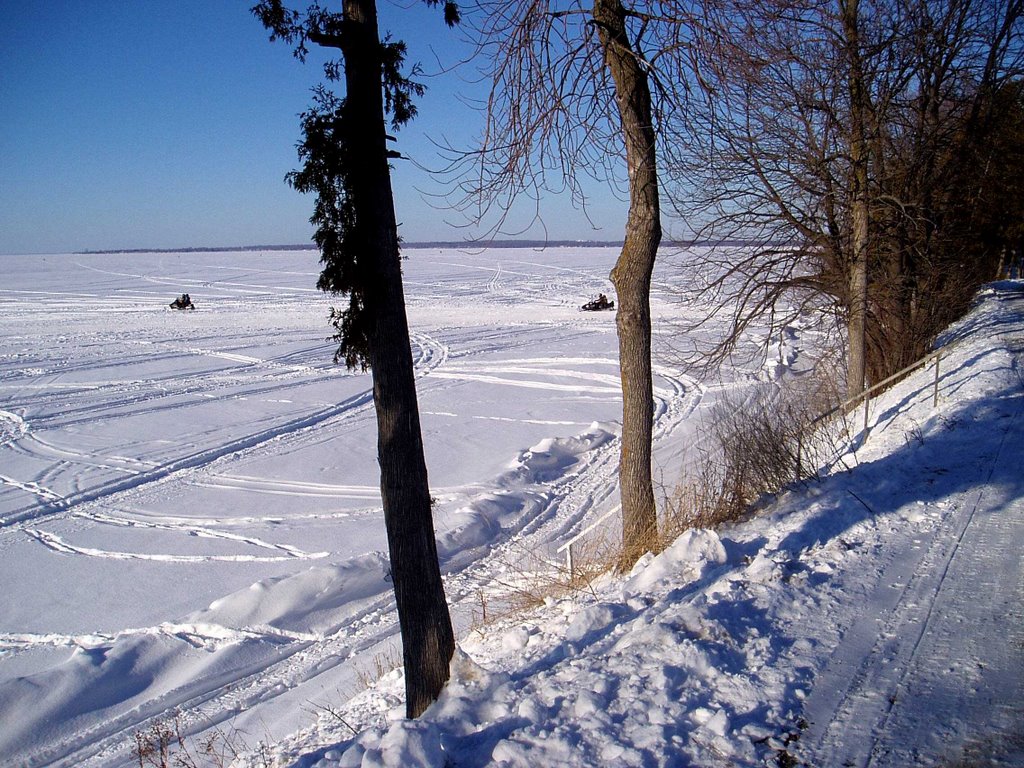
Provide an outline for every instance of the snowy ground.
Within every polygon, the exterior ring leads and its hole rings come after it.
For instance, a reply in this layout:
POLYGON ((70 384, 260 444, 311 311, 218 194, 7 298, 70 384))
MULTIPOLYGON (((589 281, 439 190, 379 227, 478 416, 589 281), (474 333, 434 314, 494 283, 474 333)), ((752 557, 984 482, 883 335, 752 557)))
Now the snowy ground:
MULTIPOLYGON (((633 573, 508 618, 480 615, 525 569, 553 569, 559 545, 615 506, 616 423, 620 410, 613 313, 579 313, 576 306, 608 288, 612 249, 412 251, 404 269, 443 572, 463 650, 446 696, 417 724, 400 720, 401 673, 386 673, 397 647, 376 481, 375 436, 367 377, 331 365, 324 321, 329 301, 315 291, 315 255, 287 253, 7 257, 0 299, 0 519, 0 761, 5 765, 109 766, 130 763, 133 735, 177 710, 186 734, 228 731, 235 743, 267 742, 283 765, 360 765, 758 765, 786 753, 820 766, 930 764, 979 750, 1020 755, 1022 537, 1019 350, 1024 334, 1016 285, 1001 286, 953 336, 959 343, 943 362, 939 405, 932 407, 927 372, 904 383, 872 408, 872 436, 843 459, 852 468, 783 495, 771 515, 726 531, 693 533, 633 573), (165 304, 187 290, 200 309, 174 313, 165 304)), ((658 475, 673 483, 699 419, 721 396, 798 374, 818 337, 809 321, 768 346, 768 365, 723 370, 721 380, 696 382, 660 354, 657 384, 658 475)), ((655 289, 655 317, 678 316, 669 288, 676 275, 665 262, 655 289)))
MULTIPOLYGON (((135 730, 177 707, 188 731, 227 723, 273 740, 311 723, 315 703, 337 701, 360 689, 379 656, 394 654, 395 630, 380 510, 369 377, 331 364, 327 298, 315 290, 316 254, 290 253, 4 256, 5 279, 0 294, 0 576, 0 763, 103 765, 121 760, 135 730), (190 292, 198 311, 174 312, 166 305, 181 292, 190 292)), ((564 249, 471 252, 412 250, 405 269, 419 391, 441 554, 457 623, 463 632, 474 620, 479 588, 500 566, 491 548, 502 546, 553 558, 559 543, 615 504, 616 423, 620 410, 613 313, 581 313, 577 306, 605 290, 614 249, 564 249)), ((657 379, 657 428, 663 437, 678 431, 702 400, 701 386, 663 365, 657 379)), ((671 474, 680 460, 668 446, 660 458, 671 474)))
MULTIPOLYGON (((944 340, 950 347, 940 366, 938 403, 933 406, 935 369, 919 372, 873 403, 869 412, 870 435, 859 434, 841 462, 817 480, 788 490, 760 517, 718 532, 690 531, 660 556, 643 560, 628 578, 607 578, 595 588, 489 626, 464 638, 451 683, 439 702, 415 723, 390 708, 390 720, 352 738, 335 722, 339 743, 319 750, 326 727, 299 735, 296 749, 283 755, 298 766, 502 765, 755 766, 1024 766, 1024 419, 1024 383, 1019 363, 1024 352, 1024 285, 1005 283, 986 291, 978 309, 944 340)), ((373 707, 398 705, 400 676, 397 672, 338 713, 362 723, 373 707)))

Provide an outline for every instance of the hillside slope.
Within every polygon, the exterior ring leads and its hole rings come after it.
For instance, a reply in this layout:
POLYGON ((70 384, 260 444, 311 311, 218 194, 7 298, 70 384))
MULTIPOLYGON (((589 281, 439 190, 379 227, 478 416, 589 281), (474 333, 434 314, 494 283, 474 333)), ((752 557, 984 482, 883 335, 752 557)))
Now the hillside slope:
POLYGON ((399 718, 400 674, 394 671, 345 706, 277 748, 277 759, 296 766, 638 766, 807 765, 811 766, 1024 765, 1024 431, 1021 356, 1024 351, 1024 285, 1003 282, 985 289, 972 313, 941 341, 949 348, 941 363, 937 405, 933 405, 934 368, 919 371, 871 404, 868 436, 859 433, 861 414, 852 419, 855 445, 817 480, 785 491, 763 516, 718 532, 689 531, 663 554, 643 560, 627 578, 606 578, 591 590, 547 601, 543 607, 488 625, 464 638, 444 697, 417 723, 399 718), (378 721, 353 739, 345 724, 378 721))

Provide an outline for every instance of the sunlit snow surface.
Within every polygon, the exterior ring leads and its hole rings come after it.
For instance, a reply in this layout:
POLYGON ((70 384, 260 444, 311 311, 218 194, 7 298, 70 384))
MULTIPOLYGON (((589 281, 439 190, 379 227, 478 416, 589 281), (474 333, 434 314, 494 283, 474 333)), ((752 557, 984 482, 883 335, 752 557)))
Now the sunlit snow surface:
MULTIPOLYGON (((504 618, 495 615, 509 593, 558 570, 558 546, 615 507, 620 407, 614 313, 580 313, 579 305, 610 288, 615 249, 561 248, 544 250, 409 250, 403 268, 442 568, 461 646, 443 699, 415 724, 403 721, 397 633, 377 486, 376 441, 369 377, 331 364, 327 299, 315 289, 315 253, 215 253, 0 257, 0 574, 0 765, 105 766, 132 765, 133 736, 174 713, 193 746, 220 728, 235 747, 268 744, 235 764, 315 766, 764 765, 798 758, 813 766, 934 764, 988 752, 1013 765, 1021 753, 1024 484, 1019 359, 1024 343, 1023 300, 1017 283, 988 289, 973 315, 948 336, 958 344, 942 362, 938 406, 932 406, 932 369, 907 380, 872 406, 870 439, 852 418, 849 450, 822 481, 789 490, 768 515, 720 532, 693 531, 634 571, 504 618), (189 292, 198 310, 172 311, 168 302, 189 292)), ((734 402, 802 375, 820 338, 813 317, 802 317, 777 339, 751 328, 744 348, 766 353, 694 379, 672 354, 673 320, 703 311, 674 295, 699 262, 699 253, 664 253, 655 277, 656 477, 660 490, 670 490, 693 450, 696 425, 725 394, 734 402)), ((616 535, 614 514, 593 535, 616 535)))
POLYGON ((349 704, 342 714, 365 723, 376 707, 385 717, 355 738, 326 718, 282 746, 282 756, 302 766, 605 766, 781 766, 905 768, 909 766, 1024 766, 1024 374, 1024 283, 1001 283, 984 290, 974 311, 939 341, 948 348, 940 367, 919 371, 871 404, 866 437, 859 409, 850 420, 850 439, 818 480, 789 489, 758 517, 718 531, 689 530, 657 557, 648 556, 626 577, 605 577, 579 593, 495 622, 466 637, 452 667, 453 681, 418 722, 400 719, 401 674, 395 672, 349 704))
MULTIPOLYGON (((376 435, 369 375, 332 365, 328 298, 316 290, 316 253, 226 253, 6 256, 0 299, 0 686, 0 763, 81 765, 123 759, 135 729, 176 707, 189 729, 247 718, 261 737, 275 738, 309 722, 308 702, 353 692, 380 647, 393 648, 395 631, 377 482, 376 435), (186 291, 199 309, 175 312, 167 304, 186 291)), ((409 250, 404 272, 423 427, 442 561, 460 627, 473 620, 470 608, 488 551, 513 539, 534 554, 555 558, 557 545, 615 504, 616 433, 621 406, 613 312, 581 313, 578 306, 611 286, 607 279, 616 249, 557 248, 548 250, 409 250)), ((659 436, 675 433, 702 401, 702 387, 670 365, 660 365, 655 384, 659 436)), ((656 317, 675 312, 666 291, 656 286, 656 317)), ((661 459, 669 475, 677 472, 678 456, 669 448, 661 459)))

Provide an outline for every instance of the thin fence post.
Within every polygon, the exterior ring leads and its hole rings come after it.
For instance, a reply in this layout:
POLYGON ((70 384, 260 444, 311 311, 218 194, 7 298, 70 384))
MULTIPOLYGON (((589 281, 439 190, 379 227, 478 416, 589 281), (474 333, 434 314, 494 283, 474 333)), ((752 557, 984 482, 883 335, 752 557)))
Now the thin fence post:
POLYGON ((867 438, 868 434, 869 406, 870 399, 865 389, 864 396, 864 428, 863 428, 865 439, 867 438))
POLYGON ((571 582, 573 576, 573 561, 572 544, 570 543, 566 549, 566 560, 569 578, 571 582))
POLYGON ((938 395, 939 391, 940 368, 940 364, 942 353, 941 349, 936 353, 935 362, 934 391, 933 396, 933 408, 937 406, 938 395))

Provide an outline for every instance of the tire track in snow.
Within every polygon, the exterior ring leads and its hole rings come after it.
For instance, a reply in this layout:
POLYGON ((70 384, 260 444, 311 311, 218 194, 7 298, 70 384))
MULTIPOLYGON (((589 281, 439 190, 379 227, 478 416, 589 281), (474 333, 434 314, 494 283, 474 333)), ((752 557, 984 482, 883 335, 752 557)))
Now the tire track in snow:
MULTIPOLYGON (((1013 588, 1020 594, 1020 553, 1010 545, 1019 537, 1000 534, 1019 524, 1019 506, 997 498, 990 481, 997 466, 1003 459, 1008 435, 1013 431, 1019 442, 1022 407, 1018 406, 1005 430, 986 477, 978 481, 979 490, 964 497, 970 508, 958 510, 943 504, 944 513, 931 532, 932 540, 918 558, 905 551, 886 566, 869 601, 867 614, 842 638, 828 665, 816 678, 806 709, 812 728, 800 750, 814 766, 900 766, 920 763, 915 748, 939 747, 937 754, 947 758, 953 745, 936 744, 935 720, 946 723, 962 714, 946 695, 937 696, 933 689, 941 678, 946 686, 951 678, 963 684, 954 696, 965 704, 963 712, 969 713, 970 685, 961 679, 992 674, 963 668, 967 648, 975 650, 977 668, 984 671, 991 658, 997 671, 1000 665, 1019 668, 1019 659, 1009 661, 1007 649, 975 648, 970 626, 959 622, 965 617, 981 625, 1006 608, 1010 595, 1001 594, 996 584, 1003 573, 1019 575, 1013 588), (959 576, 947 581, 947 576, 958 571, 976 572, 972 579, 959 576), (978 573, 978 564, 998 567, 978 573), (955 525, 955 535, 944 534, 955 525)), ((1002 700, 993 703, 1018 706, 1008 717, 1019 720, 1024 684, 1017 675, 1004 671, 1000 678, 977 687, 1002 700)), ((1000 722, 994 715, 992 722, 975 724, 983 728, 1010 728, 1011 736, 1019 736, 1019 724, 1000 722)))
MULTIPOLYGON (((338 418, 348 418, 371 407, 373 400, 372 389, 367 389, 348 398, 340 403, 227 442, 165 463, 140 469, 130 476, 110 481, 63 496, 33 483, 22 483, 0 475, 0 482, 10 485, 17 485, 42 500, 43 504, 13 510, 0 520, 0 531, 15 524, 34 523, 76 509, 80 506, 102 501, 186 474, 197 472, 229 457, 248 454, 272 442, 298 439, 324 424, 338 418)), ((449 348, 425 333, 413 333, 414 368, 418 376, 425 376, 446 363, 449 355, 449 348)))
POLYGON ((283 495, 347 499, 359 499, 379 502, 380 490, 378 486, 356 485, 345 485, 273 479, 234 474, 229 475, 216 475, 208 479, 194 480, 193 484, 201 487, 248 491, 272 495, 283 495))
POLYGON ((139 553, 108 550, 77 546, 69 543, 56 534, 36 529, 27 529, 26 533, 32 538, 52 550, 66 554, 123 560, 146 560, 171 563, 232 562, 280 562, 293 559, 308 560, 321 559, 328 556, 329 552, 307 552, 287 544, 277 544, 252 536, 244 536, 189 522, 164 522, 131 518, 95 512, 81 512, 73 515, 101 525, 164 531, 201 538, 226 541, 254 548, 273 551, 274 555, 217 554, 205 555, 179 555, 159 553, 139 553))
POLYGON ((248 664, 248 669, 225 680, 213 679, 193 680, 108 721, 90 726, 48 747, 48 763, 57 768, 86 768, 129 760, 133 734, 165 721, 168 711, 178 711, 184 735, 190 735, 220 726, 260 703, 284 694, 312 678, 346 664, 354 668, 354 659, 397 636, 398 626, 389 584, 380 594, 365 601, 337 631, 320 634, 285 632, 272 627, 249 627, 239 630, 210 625, 163 624, 136 634, 157 634, 195 646, 212 641, 217 645, 226 645, 233 641, 261 642, 269 639, 271 643, 265 656, 248 664))
MULTIPOLYGON (((54 445, 42 439, 35 431, 27 433, 21 441, 11 447, 11 451, 35 460, 49 461, 50 465, 30 482, 21 484, 38 489, 40 498, 47 503, 61 503, 66 501, 66 496, 52 490, 51 486, 60 474, 71 473, 76 477, 76 491, 81 490, 77 484, 78 479, 82 477, 82 467, 104 470, 109 470, 132 476, 159 466, 157 462, 140 460, 124 456, 85 452, 54 445)), ((0 476, 0 482, 5 482, 10 485, 19 485, 18 481, 0 476)))
MULTIPOLYGON (((460 596, 452 601, 454 614, 456 607, 462 612, 464 623, 469 623, 466 617, 479 607, 478 594, 489 585, 500 584, 497 593, 508 592, 507 573, 511 567, 525 573, 539 566, 562 568, 553 555, 558 545, 584 529, 594 515, 605 511, 616 500, 618 463, 620 442, 616 437, 587 452, 584 462, 563 475, 535 500, 538 507, 514 534, 473 565, 450 577, 445 586, 460 596)), ((655 439, 667 438, 698 406, 704 393, 696 381, 687 376, 660 369, 658 375, 663 384, 656 389, 655 439)))
POLYGON ((417 378, 428 375, 448 363, 450 356, 450 350, 449 346, 440 342, 432 336, 422 332, 412 331, 410 335, 414 356, 414 371, 417 378))
POLYGON ((527 389, 535 389, 575 393, 579 395, 602 395, 621 398, 621 387, 617 361, 604 358, 522 358, 508 361, 482 362, 469 359, 452 363, 433 377, 438 380, 465 381, 527 389), (593 369, 604 366, 616 368, 614 373, 600 373, 593 369), (574 364, 577 368, 566 368, 574 364))
MULTIPOLYGON (((289 545, 269 543, 253 537, 236 537, 206 530, 202 533, 190 532, 190 535, 204 536, 210 538, 232 539, 259 548, 281 551, 284 554, 274 555, 225 554, 221 555, 178 555, 170 554, 125 552, 72 545, 56 534, 36 529, 27 529, 26 534, 49 549, 64 554, 118 560, 140 560, 170 563, 185 563, 192 564, 210 562, 281 562, 295 559, 304 560, 314 560, 329 556, 330 552, 307 553, 289 545)), ((164 526, 165 530, 182 530, 164 526)))
MULTIPOLYGON (((389 586, 385 583, 380 594, 361 609, 358 620, 313 644, 306 637, 280 641, 272 655, 253 664, 249 674, 233 677, 229 686, 218 680, 195 681, 192 687, 171 692, 85 732, 71 735, 56 750, 63 753, 56 765, 78 766, 103 763, 107 756, 130 748, 132 731, 145 728, 176 706, 183 710, 189 727, 197 728, 226 721, 251 706, 283 694, 301 682, 342 664, 353 665, 352 656, 397 640, 398 627, 389 586)), ((529 493, 521 519, 537 508, 541 513, 510 528, 518 533, 517 541, 535 543, 550 550, 553 540, 584 525, 589 512, 607 502, 616 489, 614 474, 618 456, 616 440, 609 440, 585 455, 566 475, 529 493)), ((284 429, 222 450, 175 467, 153 467, 138 483, 129 483, 124 492, 133 492, 161 479, 153 473, 177 472, 188 480, 202 482, 205 473, 223 458, 260 452, 272 439, 303 440, 302 425, 294 423, 284 429)), ((662 435, 671 431, 667 421, 686 410, 674 400, 681 396, 692 399, 693 391, 677 381, 659 385, 657 420, 662 435)), ((412 335, 418 376, 428 375, 449 360, 449 350, 424 334, 412 335)), ((479 551, 472 562, 481 566, 473 572, 477 584, 486 584, 504 565, 502 552, 479 551)), ((476 601, 472 589, 467 597, 453 600, 453 613, 466 616, 476 601)), ((80 505, 89 499, 78 494, 64 510, 80 515, 89 512, 80 505)), ((470 562, 449 577, 449 583, 467 570, 470 562)), ((355 408, 369 408, 371 399, 354 403, 355 408)), ((502 339, 515 341, 515 332, 505 331, 502 339)), ((559 375, 535 368, 528 374, 559 375)), ((310 428, 332 417, 326 412, 310 428)), ((280 490, 305 492, 312 489, 292 487, 280 490)), ((188 641, 171 631, 165 636, 188 641)), ((552 325, 553 332, 564 334, 564 330, 552 325)), ((524 371, 509 371, 512 376, 524 375, 524 371)), ((100 493, 95 500, 111 498, 100 493)), ((505 551, 515 551, 513 541, 505 551)))
POLYGON ((206 623, 183 623, 165 622, 152 627, 123 629, 114 633, 104 632, 77 634, 43 633, 0 633, 0 652, 13 653, 39 648, 79 648, 84 650, 101 649, 109 647, 120 638, 143 636, 162 636, 182 640, 197 648, 221 647, 249 640, 258 640, 312 642, 321 639, 316 633, 303 633, 267 626, 236 628, 206 623))
MULTIPOLYGON (((247 627, 223 642, 274 640, 271 656, 251 664, 248 671, 225 680, 211 679, 190 680, 184 689, 174 689, 106 722, 77 732, 46 748, 47 761, 58 766, 86 766, 95 758, 101 765, 112 753, 124 756, 132 741, 132 734, 162 720, 170 709, 181 709, 185 728, 199 728, 221 723, 258 702, 281 694, 308 677, 350 661, 354 654, 397 636, 398 626, 389 585, 382 580, 382 591, 361 608, 337 632, 322 638, 311 648, 312 638, 304 636, 286 637, 247 627)), ((63 500, 51 514, 69 513, 103 522, 113 522, 93 512, 78 510, 92 501, 107 501, 120 493, 137 491, 145 486, 181 474, 196 474, 229 457, 258 451, 275 439, 304 439, 312 429, 333 418, 349 416, 372 407, 372 390, 366 390, 335 406, 242 439, 154 468, 132 482, 113 484, 63 500)), ((448 361, 448 348, 425 333, 412 334, 414 362, 417 377, 426 375, 448 361)), ((28 533, 49 546, 75 554, 136 558, 137 554, 85 550, 37 529, 28 529, 28 533)), ((162 625, 156 630, 140 630, 144 634, 160 634, 194 644, 205 641, 204 635, 176 630, 174 625, 162 625)), ((287 487, 287 492, 322 492, 325 488, 311 483, 287 487)), ((217 532, 217 538, 235 538, 253 545, 254 539, 217 532)), ((343 492, 369 495, 368 488, 346 487, 343 492)), ((148 524, 174 531, 182 529, 178 524, 148 524)), ((123 520, 123 524, 148 525, 135 521, 123 520)), ((143 556, 166 561, 168 556, 143 556)), ((243 555, 244 559, 271 559, 243 555)), ((295 549, 286 559, 301 554, 295 549)), ((244 485, 248 479, 240 478, 237 483, 244 485)), ((39 520, 39 515, 21 522, 39 520)))
MULTIPOLYGON (((186 731, 217 727, 260 703, 289 693, 294 687, 345 664, 355 672, 358 659, 376 648, 395 646, 399 641, 397 616, 389 584, 382 582, 380 594, 369 599, 350 623, 311 642, 297 640, 277 647, 277 655, 254 668, 251 674, 235 677, 229 686, 212 685, 207 689, 178 699, 171 695, 146 707, 146 717, 125 717, 79 739, 78 744, 88 744, 88 755, 82 750, 72 749, 54 765, 81 768, 106 764, 114 754, 125 754, 132 732, 148 728, 172 708, 181 712, 186 731)), ((508 487, 497 491, 522 495, 522 509, 508 527, 512 534, 500 533, 499 539, 446 562, 445 586, 455 624, 466 627, 476 609, 480 591, 504 580, 509 564, 526 552, 551 553, 559 541, 583 527, 591 513, 610 504, 617 487, 618 440, 611 437, 584 452, 577 462, 553 480, 536 482, 522 488, 508 487)), ((668 436, 698 405, 702 392, 689 378, 661 372, 661 397, 656 421, 660 436, 668 436)))
MULTIPOLYGON (((62 504, 66 502, 66 498, 57 493, 34 482, 30 481, 25 482, 14 479, 4 475, 0 475, 0 485, 4 485, 18 489, 38 498, 46 505, 50 506, 62 504)), ((0 517, 0 527, 1 529, 7 520, 0 517)))
MULTIPOLYGON (((114 380, 105 377, 100 385, 79 383, 58 385, 49 380, 52 376, 46 375, 47 382, 19 386, 32 389, 32 396, 26 400, 39 415, 33 420, 37 427, 63 427, 90 423, 98 419, 116 417, 128 411, 134 416, 149 415, 181 408, 196 402, 187 398, 217 397, 224 393, 231 397, 261 397, 289 388, 303 378, 330 374, 311 365, 289 364, 272 368, 259 378, 245 372, 247 367, 194 373, 165 374, 157 378, 114 380), (68 401, 73 393, 80 397, 74 401, 68 401), (298 369, 309 368, 309 372, 298 369)), ((65 370, 54 374, 66 374, 65 370)))
POLYGON ((224 458, 241 453, 300 430, 309 430, 325 422, 364 407, 372 401, 372 392, 365 391, 347 399, 340 404, 319 410, 313 413, 255 433, 231 440, 223 444, 195 452, 147 470, 143 470, 131 477, 105 482, 95 487, 74 493, 49 503, 43 508, 33 507, 14 511, 0 521, 0 530, 13 524, 35 521, 72 510, 81 505, 106 499, 126 491, 132 491, 200 468, 209 466, 224 458))
POLYGON ((487 284, 487 288, 486 289, 488 293, 496 293, 500 292, 501 288, 502 266, 500 261, 497 261, 493 274, 487 284))

